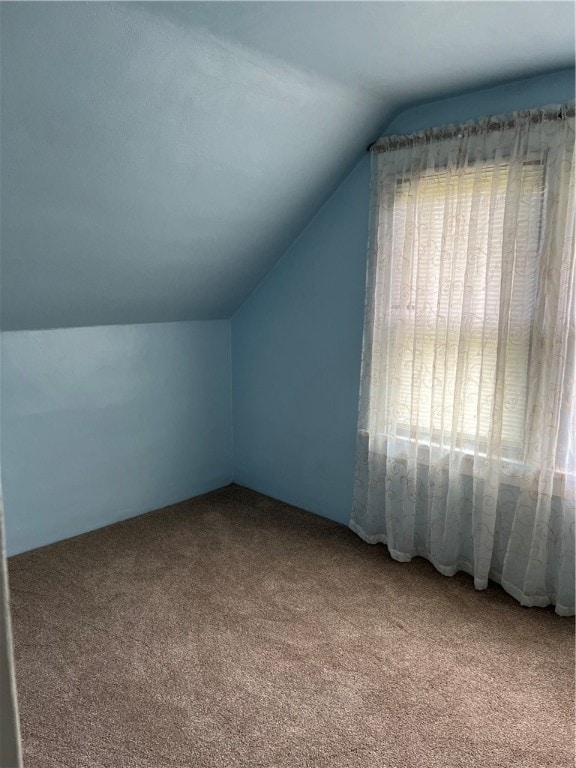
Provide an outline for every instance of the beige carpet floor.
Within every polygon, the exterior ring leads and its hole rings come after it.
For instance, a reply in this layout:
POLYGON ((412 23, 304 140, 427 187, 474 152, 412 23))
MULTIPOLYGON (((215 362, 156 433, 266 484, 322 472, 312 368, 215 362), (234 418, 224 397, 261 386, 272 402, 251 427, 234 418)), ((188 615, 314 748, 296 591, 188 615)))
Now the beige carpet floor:
POLYGON ((437 768, 574 766, 574 622, 545 609, 524 609, 496 585, 477 593, 468 575, 445 578, 422 558, 405 565, 392 560, 383 546, 369 546, 344 527, 236 486, 10 559, 9 567, 25 768, 269 768, 437 768))

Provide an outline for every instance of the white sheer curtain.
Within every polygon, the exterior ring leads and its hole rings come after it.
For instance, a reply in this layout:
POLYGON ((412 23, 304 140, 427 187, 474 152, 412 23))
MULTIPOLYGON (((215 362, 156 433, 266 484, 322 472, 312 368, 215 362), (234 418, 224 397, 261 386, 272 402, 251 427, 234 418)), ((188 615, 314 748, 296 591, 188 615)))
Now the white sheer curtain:
POLYGON ((381 139, 373 156, 371 227, 358 435, 355 495, 351 528, 369 543, 384 542, 395 559, 405 561, 417 555, 426 557, 446 576, 462 569, 472 574, 478 590, 494 579, 524 605, 555 605, 558 614, 574 614, 574 560, 576 461, 575 380, 576 314, 574 216, 574 107, 569 105, 488 118, 461 126, 449 126, 412 136, 381 139))

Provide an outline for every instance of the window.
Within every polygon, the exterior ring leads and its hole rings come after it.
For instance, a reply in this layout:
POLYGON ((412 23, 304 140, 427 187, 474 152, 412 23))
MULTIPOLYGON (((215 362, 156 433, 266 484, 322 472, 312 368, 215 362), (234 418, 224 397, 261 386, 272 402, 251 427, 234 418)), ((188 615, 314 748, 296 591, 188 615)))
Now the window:
POLYGON ((485 588, 491 578, 499 581, 524 605, 556 604, 558 613, 574 614, 574 533, 576 502, 576 287, 575 235, 576 181, 573 172, 575 124, 572 104, 486 118, 460 126, 448 125, 408 136, 382 137, 372 161, 370 229, 353 511, 350 526, 368 542, 385 542, 393 558, 404 561, 416 555, 427 557, 446 575, 463 569, 473 574, 476 588, 485 588))
POLYGON ((513 164, 479 162, 464 171, 450 173, 446 169, 416 174, 397 182, 393 211, 392 252, 405 253, 408 238, 412 259, 405 258, 391 278, 391 313, 397 324, 396 346, 401 356, 395 386, 395 409, 398 426, 428 430, 431 439, 441 439, 448 431, 459 444, 475 438, 485 441, 493 423, 494 408, 502 411, 500 440, 503 447, 519 447, 523 442, 533 314, 536 301, 539 243, 545 205, 544 166, 537 160, 513 164), (503 249, 507 225, 506 194, 512 184, 519 186, 520 206, 515 212, 514 255, 507 274, 503 274, 503 249), (503 319, 500 305, 502 280, 513 281, 509 290, 512 297, 503 319), (503 382, 503 401, 497 403, 494 383, 498 374, 503 382))

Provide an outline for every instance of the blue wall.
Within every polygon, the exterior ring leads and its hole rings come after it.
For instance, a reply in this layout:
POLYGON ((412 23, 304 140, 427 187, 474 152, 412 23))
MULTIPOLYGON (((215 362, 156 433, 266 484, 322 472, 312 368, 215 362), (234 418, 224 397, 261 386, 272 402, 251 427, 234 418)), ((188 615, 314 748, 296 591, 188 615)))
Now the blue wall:
POLYGON ((232 481, 232 456, 230 366, 230 321, 218 321, 116 326, 2 333, 2 463, 8 552, 14 554, 161 507, 225 485, 232 481))
MULTIPOLYGON (((356 424, 361 352, 366 251, 368 227, 369 157, 365 155, 264 281, 234 316, 232 324, 235 482, 341 522, 348 523, 352 504, 356 424)), ((388 134, 410 132, 449 122, 459 122, 489 114, 566 101, 574 97, 574 70, 568 70, 418 106, 400 113, 385 129, 388 134)))

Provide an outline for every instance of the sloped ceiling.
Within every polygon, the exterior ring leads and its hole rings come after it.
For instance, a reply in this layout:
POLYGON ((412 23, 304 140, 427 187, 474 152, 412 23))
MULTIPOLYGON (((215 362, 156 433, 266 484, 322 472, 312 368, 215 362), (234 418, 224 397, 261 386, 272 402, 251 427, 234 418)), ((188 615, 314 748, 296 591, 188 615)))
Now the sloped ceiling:
POLYGON ((570 2, 351 2, 7 3, 1 4, 1 311, 4 330, 220 318, 230 316, 268 271, 398 106, 493 82, 571 66, 574 62, 574 5, 570 2))

